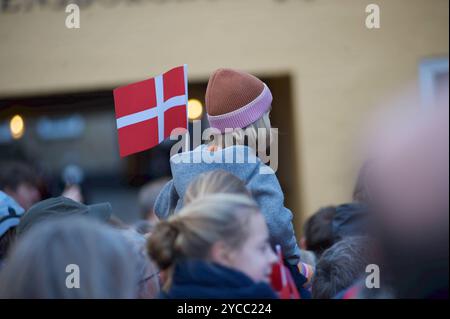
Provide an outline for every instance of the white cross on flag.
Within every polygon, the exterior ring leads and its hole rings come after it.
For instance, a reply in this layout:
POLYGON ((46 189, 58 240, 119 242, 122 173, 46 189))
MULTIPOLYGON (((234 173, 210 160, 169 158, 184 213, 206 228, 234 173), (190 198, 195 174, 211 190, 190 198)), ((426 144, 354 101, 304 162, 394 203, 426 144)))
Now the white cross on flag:
POLYGON ((134 83, 114 89, 114 96, 120 156, 122 157, 149 149, 159 144, 171 135, 172 130, 179 128, 187 129, 187 103, 188 99, 187 82, 187 66, 183 65, 175 68, 163 74, 150 79, 134 83))

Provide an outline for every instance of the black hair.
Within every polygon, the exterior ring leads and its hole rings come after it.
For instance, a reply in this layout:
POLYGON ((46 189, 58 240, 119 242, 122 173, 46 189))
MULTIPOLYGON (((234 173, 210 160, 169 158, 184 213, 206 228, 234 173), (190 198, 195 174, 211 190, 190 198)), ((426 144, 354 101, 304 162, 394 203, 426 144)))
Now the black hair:
POLYGON ((365 270, 368 265, 374 262, 375 255, 373 241, 367 237, 358 236, 348 237, 338 242, 324 252, 317 263, 312 283, 312 297, 315 299, 327 299, 335 297, 338 293, 348 288, 357 281, 365 274, 365 270))
POLYGON ((319 257, 324 250, 332 246, 334 241, 333 231, 332 226, 332 222, 334 217, 336 213, 336 207, 332 206, 328 206, 320 209, 306 221, 304 228, 304 232, 306 241, 306 249, 312 251, 319 257))
POLYGON ((26 183, 38 187, 38 177, 35 171, 28 165, 22 162, 4 162, 0 164, 0 189, 4 190, 8 188, 15 192, 20 185, 26 183))

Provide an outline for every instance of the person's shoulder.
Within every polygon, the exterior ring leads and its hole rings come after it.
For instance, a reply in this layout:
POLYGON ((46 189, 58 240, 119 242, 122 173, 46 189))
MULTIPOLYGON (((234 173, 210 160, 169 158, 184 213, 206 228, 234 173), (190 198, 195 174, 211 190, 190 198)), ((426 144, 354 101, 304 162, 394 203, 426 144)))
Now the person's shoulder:
POLYGON ((179 163, 186 162, 186 160, 191 160, 194 154, 204 152, 206 149, 206 145, 203 144, 198 146, 195 149, 186 151, 172 155, 170 158, 170 162, 175 163, 179 163))

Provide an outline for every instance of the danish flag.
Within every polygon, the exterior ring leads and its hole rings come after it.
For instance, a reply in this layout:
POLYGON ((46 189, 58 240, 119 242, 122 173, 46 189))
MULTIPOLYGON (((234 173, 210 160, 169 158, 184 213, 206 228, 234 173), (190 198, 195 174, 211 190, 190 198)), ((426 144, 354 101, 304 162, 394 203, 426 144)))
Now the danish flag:
POLYGON ((150 79, 134 83, 114 89, 114 95, 116 119, 118 132, 119 152, 121 157, 123 157, 152 148, 162 142, 171 135, 172 130, 179 128, 187 129, 187 103, 188 99, 187 80, 187 66, 183 65, 175 68, 163 74, 150 79))
POLYGON ((276 244, 276 250, 278 257, 278 262, 274 264, 272 268, 271 279, 271 285, 273 289, 277 292, 280 299, 300 299, 300 295, 298 291, 293 278, 288 268, 284 265, 283 261, 283 257, 280 246, 276 244))

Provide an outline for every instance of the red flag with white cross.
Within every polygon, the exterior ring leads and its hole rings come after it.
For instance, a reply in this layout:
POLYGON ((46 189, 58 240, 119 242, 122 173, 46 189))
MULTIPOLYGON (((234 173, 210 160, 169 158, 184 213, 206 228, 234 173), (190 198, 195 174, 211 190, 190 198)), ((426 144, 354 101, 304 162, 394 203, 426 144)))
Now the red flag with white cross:
POLYGON ((163 74, 156 77, 117 88, 113 91, 114 97, 120 157, 123 157, 152 148, 162 142, 171 135, 172 130, 179 128, 187 129, 188 122, 187 117, 188 89, 187 91, 187 66, 183 65, 175 68, 163 74))

